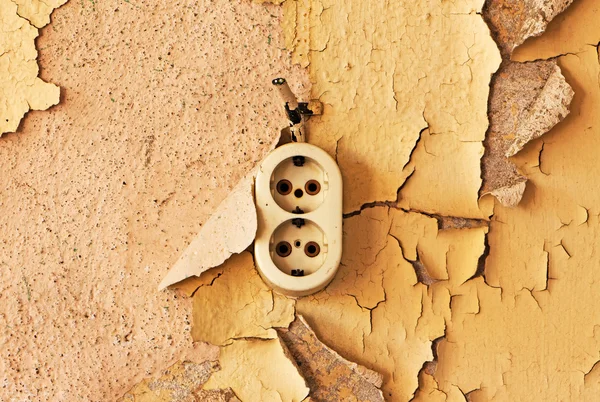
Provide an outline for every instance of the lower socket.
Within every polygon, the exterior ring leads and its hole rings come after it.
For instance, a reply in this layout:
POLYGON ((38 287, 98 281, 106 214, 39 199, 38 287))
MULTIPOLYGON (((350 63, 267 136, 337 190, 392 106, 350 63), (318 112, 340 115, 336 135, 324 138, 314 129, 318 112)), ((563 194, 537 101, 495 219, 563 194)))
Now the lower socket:
POLYGON ((270 254, 274 264, 279 270, 288 275, 295 276, 305 276, 310 275, 319 270, 322 266, 327 257, 328 247, 326 237, 322 229, 315 223, 309 220, 301 218, 296 218, 284 222, 275 230, 270 240, 270 254))

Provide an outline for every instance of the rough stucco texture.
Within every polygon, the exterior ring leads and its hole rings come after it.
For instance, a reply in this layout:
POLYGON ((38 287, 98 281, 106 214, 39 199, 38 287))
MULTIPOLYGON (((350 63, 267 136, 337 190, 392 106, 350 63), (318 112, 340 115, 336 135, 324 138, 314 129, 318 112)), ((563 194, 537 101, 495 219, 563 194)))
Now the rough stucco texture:
POLYGON ((3 173, 0 177, 0 264, 3 276, 0 286, 0 371, 3 375, 0 400, 108 401, 116 399, 141 379, 179 360, 201 360, 215 356, 215 350, 201 344, 193 346, 189 335, 191 305, 171 292, 156 292, 157 285, 206 219, 237 181, 259 161, 286 122, 269 81, 275 76, 286 75, 299 93, 306 93, 304 71, 292 66, 283 47, 280 7, 239 1, 145 1, 93 2, 70 1, 52 14, 52 23, 42 30, 38 43, 42 78, 63 88, 61 103, 49 111, 29 113, 18 133, 3 135, 0 146, 3 173))

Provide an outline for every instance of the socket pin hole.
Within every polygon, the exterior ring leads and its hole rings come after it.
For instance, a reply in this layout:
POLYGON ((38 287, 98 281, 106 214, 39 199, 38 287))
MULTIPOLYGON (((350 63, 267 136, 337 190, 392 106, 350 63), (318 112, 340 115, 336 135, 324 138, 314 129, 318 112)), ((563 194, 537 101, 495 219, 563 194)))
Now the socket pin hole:
POLYGON ((301 242, 300 240, 296 240, 294 243, 294 245, 296 248, 300 248, 302 243, 301 242))
POLYGON ((301 198, 303 195, 303 191, 300 189, 296 189, 294 192, 295 197, 297 198, 301 198))
POLYGON ((307 194, 312 195, 316 195, 320 192, 321 188, 321 187, 320 183, 316 180, 310 180, 306 182, 305 186, 305 190, 307 194))
POLYGON ((286 241, 282 241, 277 244, 276 249, 276 253, 281 257, 286 257, 290 255, 292 250, 292 249, 291 245, 287 242, 286 241))
POLYGON ((307 243, 304 249, 306 255, 312 258, 312 257, 316 257, 320 252, 320 247, 316 242, 312 242, 312 241, 307 243))
POLYGON ((277 184, 276 188, 278 193, 282 195, 286 195, 290 193, 292 190, 292 185, 290 181, 285 179, 281 179, 277 184))

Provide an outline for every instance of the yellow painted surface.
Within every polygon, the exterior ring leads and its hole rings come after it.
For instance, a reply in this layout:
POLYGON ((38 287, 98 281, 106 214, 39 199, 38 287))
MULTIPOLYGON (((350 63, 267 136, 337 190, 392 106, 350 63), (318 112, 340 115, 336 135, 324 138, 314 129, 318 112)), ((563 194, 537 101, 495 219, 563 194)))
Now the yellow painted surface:
MULTIPOLYGON (((483 1, 378 3, 353 0, 285 0, 276 28, 269 23, 273 5, 239 6, 266 28, 278 29, 273 38, 284 36, 293 61, 308 69, 312 97, 324 103, 323 115, 310 119, 309 140, 336 156, 344 175, 346 216, 344 224, 344 254, 338 275, 325 291, 295 301, 295 306, 325 344, 349 360, 382 374, 384 397, 391 401, 597 401, 600 394, 600 273, 597 253, 599 216, 597 170, 600 130, 599 6, 595 0, 579 0, 549 26, 547 34, 528 41, 513 54, 516 61, 558 56, 560 68, 575 92, 570 115, 550 132, 528 145, 512 159, 529 179, 522 202, 514 209, 504 208, 489 197, 478 199, 490 77, 500 63, 499 53, 479 13, 483 1), (438 216, 491 219, 478 227, 439 229, 438 216)), ((136 381, 191 355, 214 361, 215 351, 202 343, 193 348, 185 321, 191 308, 173 293, 154 294, 155 286, 233 183, 262 158, 283 122, 263 114, 267 130, 248 117, 260 103, 276 108, 260 95, 261 85, 239 88, 253 65, 229 77, 224 73, 255 56, 263 76, 270 72, 260 55, 272 52, 280 64, 289 61, 279 50, 266 46, 242 59, 225 58, 231 49, 212 49, 211 58, 198 60, 220 79, 204 77, 197 92, 188 53, 175 42, 159 51, 134 42, 141 75, 119 63, 104 68, 102 85, 65 72, 59 84, 71 89, 88 86, 70 94, 62 108, 26 122, 20 138, 3 137, 0 152, 11 164, 2 182, 8 190, 4 203, 2 227, 10 236, 1 256, 10 280, 4 293, 11 299, 1 317, 5 320, 3 367, 9 381, 6 396, 68 400, 105 399, 124 394, 136 381), (198 101, 206 89, 215 98, 223 94, 214 81, 233 91, 252 93, 252 106, 226 107, 237 98, 219 98, 219 103, 198 101), (164 120, 185 122, 168 129, 169 134, 150 138, 150 132, 162 132, 164 120), (89 178, 75 175, 94 156, 89 178), (107 104, 91 115, 98 97, 102 94, 107 104), (38 135, 44 126, 53 140, 45 143, 38 135), (151 99, 155 91, 166 95, 166 103, 151 99), (144 110, 132 90, 149 100, 144 110), (22 361, 13 356, 29 350, 32 357, 22 361), (123 73, 130 79, 131 89, 121 87, 123 73), (79 213, 89 205, 95 205, 97 214, 79 213), (60 342, 67 333, 74 339, 71 347, 60 342), (240 125, 244 128, 233 141, 227 138, 240 125), (30 171, 53 173, 42 180, 30 171), (55 126, 70 126, 68 137, 55 126), (227 118, 205 110, 225 110, 227 118), (49 308, 43 300, 62 300, 49 308), (187 77, 186 86, 177 87, 180 77, 187 77), (65 372, 82 372, 81 377, 65 376, 65 372), (211 128, 202 132, 197 120, 211 128), (37 352, 51 344, 55 350, 37 352), (90 377, 99 380, 88 388, 90 377)), ((293 320, 293 302, 273 295, 250 268, 249 254, 243 253, 211 272, 180 291, 194 297, 194 338, 221 344, 220 369, 209 378, 205 389, 232 389, 242 401, 302 401, 310 390, 279 340, 273 329, 293 320)), ((133 7, 123 22, 148 18, 159 26, 179 17, 194 27, 195 9, 176 7, 165 21, 163 11, 144 3, 133 7)), ((148 378, 131 391, 160 400, 175 400, 168 388, 150 389, 148 378)), ((111 43, 110 60, 123 61, 132 55, 120 39, 111 43)), ((223 42, 249 34, 256 46, 267 37, 238 31, 222 37, 223 42)), ((183 29, 176 35, 200 37, 198 31, 183 29)), ((62 70, 54 59, 46 60, 56 75, 62 70)), ((81 58, 76 67, 95 77, 81 58)), ((84 9, 79 23, 97 11, 84 9)), ((97 4, 104 16, 113 8, 97 4)), ((159 30, 159 43, 171 37, 159 30)), ((227 29, 237 26, 233 12, 227 29)), ((277 73, 295 72, 289 65, 277 73)), ((180 363, 172 377, 183 373, 180 363)), ((186 383, 181 392, 198 385, 186 383)))
POLYGON ((30 110, 44 110, 58 103, 60 95, 60 90, 57 86, 45 82, 38 77, 39 70, 36 58, 38 53, 34 43, 38 35, 38 29, 49 23, 49 15, 61 2, 51 5, 40 2, 19 1, 20 6, 11 0, 0 0, 0 137, 3 133, 16 131, 24 114, 30 110), (24 10, 22 4, 28 10, 24 10))
POLYGON ((309 141, 324 148, 336 157, 341 168, 345 186, 344 208, 346 212, 357 211, 362 204, 375 201, 396 200, 398 188, 405 186, 399 197, 404 207, 446 215, 481 217, 486 215, 478 207, 478 191, 481 183, 479 161, 483 151, 482 141, 487 127, 487 102, 490 76, 498 67, 500 60, 499 52, 483 20, 475 13, 481 9, 482 1, 437 2, 423 1, 393 3, 389 2, 290 0, 284 6, 284 30, 293 60, 308 66, 312 86, 311 95, 324 103, 324 114, 310 121, 309 141), (428 127, 422 146, 413 151, 422 131, 428 127))
POLYGON ((214 278, 211 282, 197 289, 193 299, 193 324, 191 334, 194 341, 208 342, 214 345, 227 345, 236 339, 245 338, 277 338, 275 327, 287 327, 294 319, 294 301, 273 292, 261 279, 254 266, 252 255, 248 252, 244 252, 238 255, 234 255, 222 268, 222 274, 214 278))
POLYGON ((600 144, 600 63, 596 45, 600 42, 600 30, 595 22, 600 18, 599 3, 592 0, 574 1, 573 6, 551 23, 545 34, 528 42, 514 53, 514 59, 529 60, 569 53, 559 58, 559 66, 575 92, 570 115, 549 133, 529 145, 514 160, 530 179, 523 201, 514 210, 496 206, 489 237, 490 254, 486 262, 487 284, 479 281, 470 293, 478 298, 479 310, 475 315, 453 308, 453 321, 440 350, 437 378, 443 389, 457 384, 465 393, 476 389, 477 400, 596 401, 600 398, 597 363, 600 359, 599 264, 597 249, 599 239, 597 155, 600 144))
POLYGON ((287 353, 279 339, 267 340, 250 339, 248 340, 238 340, 229 345, 222 348, 220 358, 222 369, 211 376, 204 388, 209 390, 230 387, 242 401, 279 401, 302 402, 308 395, 309 390, 291 357, 287 353))

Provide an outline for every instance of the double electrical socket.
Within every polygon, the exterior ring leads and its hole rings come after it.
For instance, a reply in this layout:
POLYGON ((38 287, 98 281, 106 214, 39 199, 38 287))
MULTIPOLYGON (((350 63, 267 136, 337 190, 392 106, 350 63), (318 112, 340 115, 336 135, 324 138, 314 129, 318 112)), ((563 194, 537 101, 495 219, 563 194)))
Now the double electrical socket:
POLYGON ((340 263, 342 251, 342 177, 338 166, 331 156, 319 147, 303 142, 293 142, 277 148, 266 157, 261 165, 255 181, 255 195, 258 219, 258 229, 255 241, 255 259, 259 273, 270 286, 280 293, 291 296, 305 296, 321 290, 333 279, 340 263))

